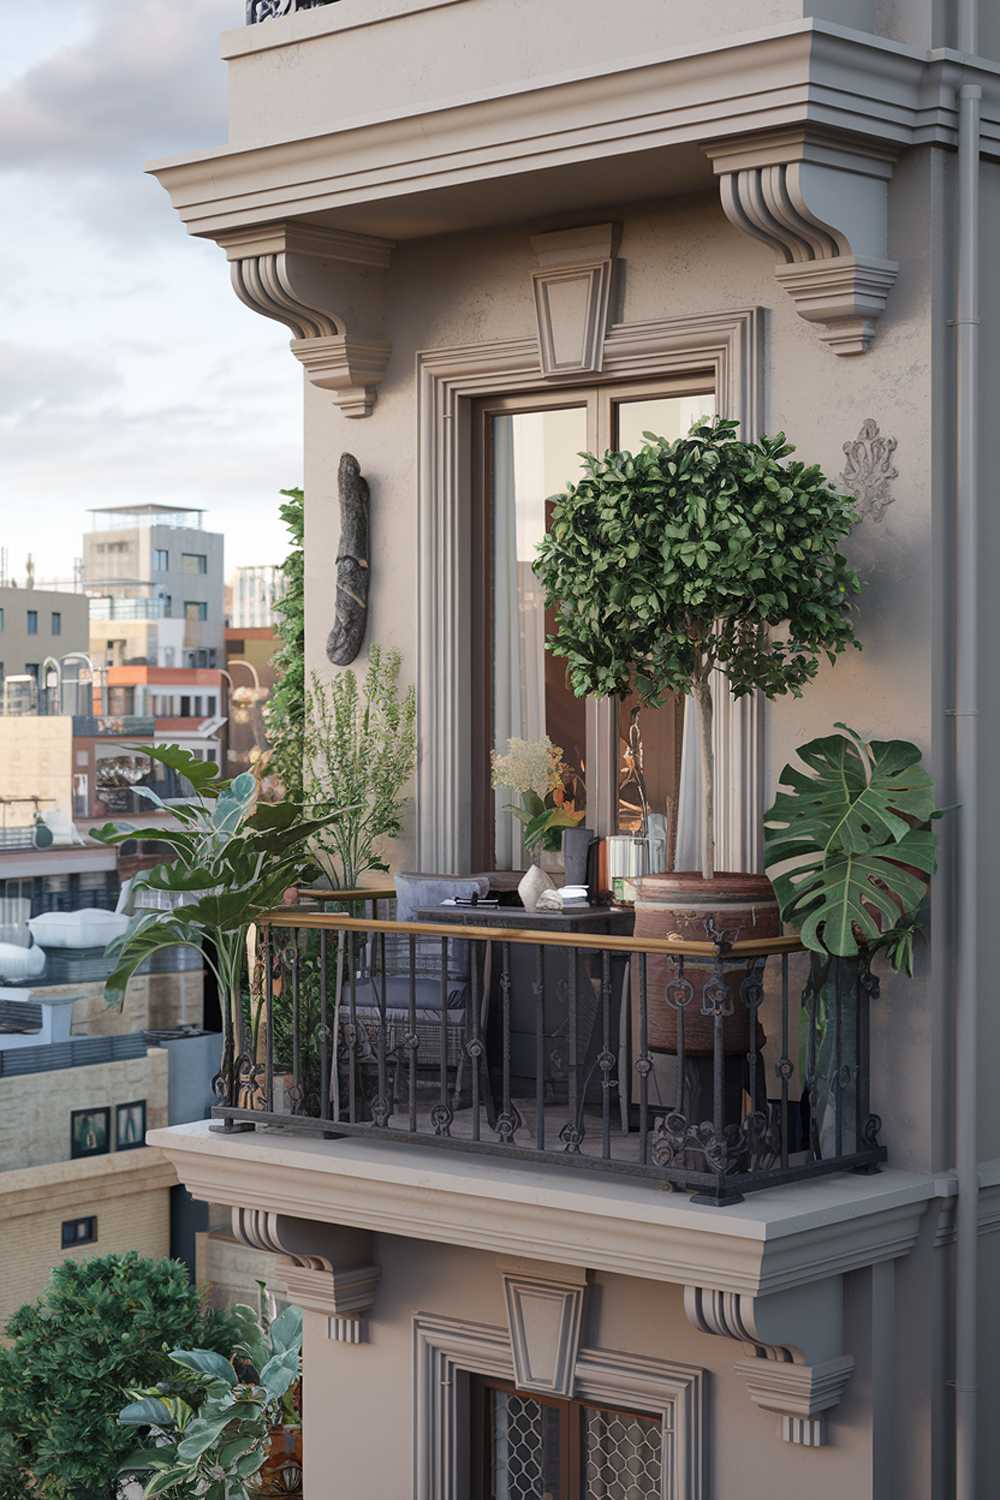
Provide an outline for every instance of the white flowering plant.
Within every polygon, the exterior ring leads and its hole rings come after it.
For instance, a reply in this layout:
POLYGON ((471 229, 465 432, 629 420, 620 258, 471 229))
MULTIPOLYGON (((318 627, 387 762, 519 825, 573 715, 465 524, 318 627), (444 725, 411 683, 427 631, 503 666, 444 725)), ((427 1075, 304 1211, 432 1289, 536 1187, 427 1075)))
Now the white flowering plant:
POLYGON ((563 830, 581 824, 586 812, 577 810, 568 785, 580 784, 580 778, 563 759, 563 750, 546 736, 535 741, 513 737, 508 740, 506 755, 494 750, 491 755, 492 784, 495 789, 508 788, 520 794, 521 806, 511 805, 510 812, 523 826, 522 842, 528 851, 539 849, 556 853, 561 847, 563 830))

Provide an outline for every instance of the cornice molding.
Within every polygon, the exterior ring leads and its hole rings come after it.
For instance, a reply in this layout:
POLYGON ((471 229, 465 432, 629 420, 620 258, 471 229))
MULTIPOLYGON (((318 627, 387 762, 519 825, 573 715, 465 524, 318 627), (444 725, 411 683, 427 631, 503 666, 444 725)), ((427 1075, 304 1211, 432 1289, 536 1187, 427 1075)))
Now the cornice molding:
POLYGON ((150 165, 190 232, 215 238, 228 229, 283 220, 453 186, 678 144, 709 145, 737 135, 820 126, 896 150, 927 143, 953 148, 957 141, 957 90, 964 81, 983 86, 983 154, 1000 159, 1000 72, 982 61, 947 52, 924 53, 816 21, 770 34, 735 38, 699 50, 658 56, 613 66, 599 73, 551 77, 524 89, 494 90, 491 97, 449 99, 409 115, 394 114, 390 100, 380 117, 343 121, 328 133, 266 144, 222 148, 150 165))
POLYGON ((238 297, 253 310, 284 324, 294 334, 289 345, 313 384, 332 393, 336 404, 349 418, 371 415, 392 347, 384 338, 371 336, 384 330, 385 281, 392 250, 391 241, 297 224, 282 224, 220 234, 216 240, 229 259, 232 285, 238 297))
POLYGON ((346 1226, 702 1288, 761 1297, 904 1256, 913 1248, 934 1183, 916 1174, 888 1171, 873 1177, 840 1176, 771 1190, 730 1209, 703 1208, 676 1194, 658 1194, 642 1183, 546 1169, 430 1148, 400 1147, 358 1139, 327 1141, 261 1131, 223 1135, 201 1123, 153 1131, 150 1139, 173 1161, 179 1177, 196 1198, 242 1208, 256 1208, 320 1225, 346 1226))
POLYGON ((727 141, 705 148, 719 179, 722 208, 733 226, 778 252, 786 262, 774 273, 804 319, 816 325, 820 337, 838 355, 862 354, 868 349, 897 274, 898 264, 886 257, 888 187, 895 153, 835 137, 829 132, 807 128, 727 141))

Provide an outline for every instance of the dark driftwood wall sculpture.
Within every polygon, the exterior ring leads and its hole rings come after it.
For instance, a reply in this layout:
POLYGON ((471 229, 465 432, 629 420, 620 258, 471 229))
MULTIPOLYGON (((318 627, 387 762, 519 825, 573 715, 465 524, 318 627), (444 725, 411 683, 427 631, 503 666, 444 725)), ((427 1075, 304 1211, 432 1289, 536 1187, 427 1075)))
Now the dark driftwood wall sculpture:
POLYGON ((336 563, 337 575, 335 618, 326 646, 328 658, 334 665, 345 666, 354 661, 360 649, 366 629, 369 591, 369 485, 361 474, 357 458, 345 452, 340 461, 338 476, 341 522, 341 531, 336 563))

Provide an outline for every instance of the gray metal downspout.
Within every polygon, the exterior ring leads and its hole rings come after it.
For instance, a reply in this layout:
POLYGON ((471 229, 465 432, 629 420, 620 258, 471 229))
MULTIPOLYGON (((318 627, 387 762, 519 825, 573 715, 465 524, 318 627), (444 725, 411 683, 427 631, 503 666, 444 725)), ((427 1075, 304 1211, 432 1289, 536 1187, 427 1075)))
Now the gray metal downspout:
MULTIPOLYGON (((957 891, 956 956, 956 1054, 955 1077, 957 1200, 955 1288, 955 1500, 977 1500, 977 1384, 978 1338, 977 1313, 979 1190, 977 1104, 979 974, 977 894, 979 621, 978 616, 979 518, 978 417, 980 86, 965 84, 959 94, 957 286, 956 291, 956 521, 957 525, 955 765, 960 824, 957 891)), ((958 0, 959 48, 971 58, 978 49, 977 0, 958 0)))

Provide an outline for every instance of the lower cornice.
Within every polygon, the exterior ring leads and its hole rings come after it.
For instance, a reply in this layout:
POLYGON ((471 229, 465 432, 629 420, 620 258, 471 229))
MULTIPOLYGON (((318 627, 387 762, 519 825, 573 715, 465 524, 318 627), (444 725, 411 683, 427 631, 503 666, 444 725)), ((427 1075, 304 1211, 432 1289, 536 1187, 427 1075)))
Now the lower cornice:
POLYGON ((915 1243, 934 1181, 918 1174, 890 1171, 871 1177, 847 1175, 775 1188, 725 1210, 693 1204, 683 1195, 660 1192, 646 1184, 461 1155, 359 1140, 323 1141, 263 1130, 226 1135, 201 1122, 152 1132, 149 1139, 171 1159, 179 1177, 195 1197, 238 1208, 263 1210, 293 1217, 668 1282, 760 1296, 786 1290, 907 1255, 915 1243))

